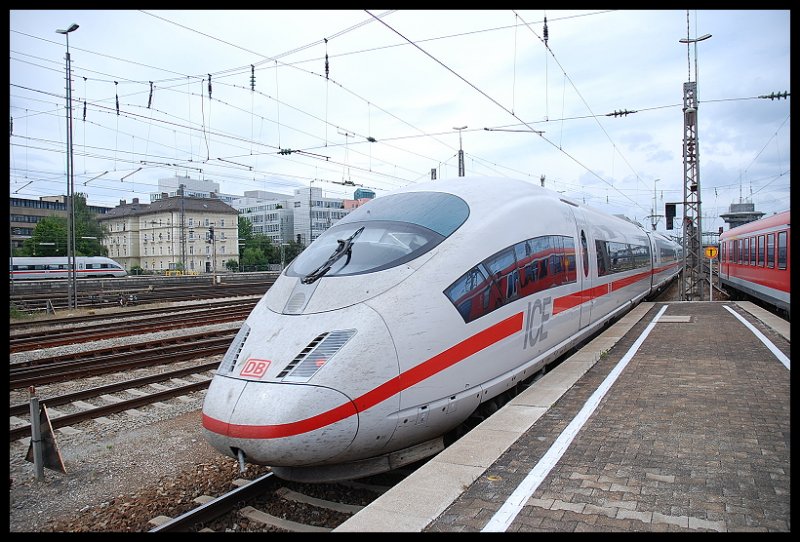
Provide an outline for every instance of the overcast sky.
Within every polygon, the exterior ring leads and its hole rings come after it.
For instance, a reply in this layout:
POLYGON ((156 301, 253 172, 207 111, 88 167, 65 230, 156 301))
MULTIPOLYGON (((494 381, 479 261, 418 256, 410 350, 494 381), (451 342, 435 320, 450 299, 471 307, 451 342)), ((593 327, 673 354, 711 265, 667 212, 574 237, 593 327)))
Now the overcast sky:
POLYGON ((441 178, 458 176, 458 144, 464 145, 466 175, 515 177, 541 184, 603 211, 624 214, 649 226, 655 197, 657 214, 663 215, 665 202, 683 201, 683 84, 697 81, 703 231, 717 231, 730 204, 748 200, 767 215, 790 208, 790 99, 758 98, 790 90, 790 15, 788 10, 560 11, 556 10, 424 11, 347 10, 253 11, 11 10, 10 15, 10 195, 34 199, 66 193, 67 136, 65 67, 66 38, 55 30, 80 26, 68 36, 73 75, 74 191, 88 194, 89 204, 115 206, 121 199, 147 201, 161 179, 177 175, 217 181, 225 194, 264 189, 289 194, 297 187, 320 186, 329 197, 353 197, 347 180, 380 194, 429 179, 433 168, 441 178), (707 34, 712 37, 689 47, 678 40, 707 34))

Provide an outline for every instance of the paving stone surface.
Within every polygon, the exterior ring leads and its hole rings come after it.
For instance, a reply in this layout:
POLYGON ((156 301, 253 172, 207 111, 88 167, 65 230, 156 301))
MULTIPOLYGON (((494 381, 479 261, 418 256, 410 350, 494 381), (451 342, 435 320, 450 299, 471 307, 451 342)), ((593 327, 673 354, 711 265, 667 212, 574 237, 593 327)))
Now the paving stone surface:
MULTIPOLYGON (((669 303, 666 321, 657 324, 563 455, 509 526, 507 532, 544 532, 629 531, 790 532, 790 371, 740 322, 722 306, 734 308, 790 358, 790 342, 732 302, 669 303)), ((423 530, 430 532, 479 532, 531 470, 648 325, 663 304, 657 304, 478 479, 459 498, 423 530)))

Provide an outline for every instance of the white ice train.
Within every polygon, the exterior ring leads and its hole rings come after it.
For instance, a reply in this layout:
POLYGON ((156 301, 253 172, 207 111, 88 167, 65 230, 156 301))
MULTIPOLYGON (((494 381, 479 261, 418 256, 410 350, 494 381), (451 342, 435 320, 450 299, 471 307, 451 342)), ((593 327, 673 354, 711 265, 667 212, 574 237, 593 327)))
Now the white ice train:
MULTIPOLYGON (((68 257, 10 257, 10 280, 33 279, 56 279, 69 278, 69 266, 68 257)), ((98 256, 89 257, 79 256, 75 258, 77 278, 123 277, 127 276, 126 270, 118 263, 110 258, 98 256)))
POLYGON ((242 462, 267 465, 281 478, 300 481, 328 481, 366 476, 400 467, 441 451, 447 435, 481 406, 488 404, 655 291, 664 288, 678 273, 682 256, 679 244, 622 218, 602 213, 530 183, 502 178, 465 178, 416 184, 370 201, 342 219, 298 256, 260 300, 239 331, 212 380, 203 404, 202 429, 213 448, 242 462))

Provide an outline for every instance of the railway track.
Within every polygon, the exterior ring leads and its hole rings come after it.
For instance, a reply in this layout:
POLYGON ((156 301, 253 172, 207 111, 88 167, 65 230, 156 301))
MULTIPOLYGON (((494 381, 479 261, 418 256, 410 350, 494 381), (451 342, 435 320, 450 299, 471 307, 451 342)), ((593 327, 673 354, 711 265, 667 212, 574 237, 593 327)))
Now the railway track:
POLYGON ((84 324, 82 319, 78 320, 75 327, 54 330, 46 328, 35 328, 24 331, 13 330, 9 340, 11 353, 110 338, 136 335, 153 332, 159 332, 171 329, 179 329, 207 325, 211 322, 216 324, 246 319, 258 300, 251 300, 234 305, 229 304, 219 308, 189 307, 177 317, 174 313, 153 313, 144 320, 138 314, 136 319, 124 321, 114 321, 113 326, 106 322, 100 322, 92 324, 84 324))
POLYGON ((71 354, 61 354, 50 357, 12 364, 9 371, 9 386, 11 390, 69 380, 158 365, 169 364, 179 361, 197 359, 224 354, 236 333, 235 328, 230 330, 208 331, 191 335, 184 335, 138 343, 103 348, 71 354))
MULTIPOLYGON (((40 401, 50 409, 55 406, 69 404, 78 411, 68 414, 63 414, 57 411, 50 411, 50 422, 54 430, 112 414, 139 408, 206 389, 212 380, 210 375, 201 376, 202 380, 191 382, 181 381, 176 374, 185 377, 211 371, 220 363, 218 362, 175 372, 137 379, 46 399, 40 401), (109 395, 111 392, 127 391, 135 397, 123 399, 109 395), (108 401, 106 405, 95 405, 85 402, 91 398, 108 401), (149 384, 157 385, 164 389, 152 388, 145 392, 138 389, 149 384), (161 382, 170 382, 173 387, 164 386, 161 382)), ((12 424, 17 426, 10 429, 10 441, 32 436, 30 423, 15 421, 16 416, 12 413, 12 424)), ((28 404, 19 404, 11 407, 12 412, 23 415, 28 404)))
MULTIPOLYGON (((82 309, 92 309, 114 307, 119 307, 119 295, 135 294, 137 298, 136 305, 144 305, 157 303, 187 301, 251 295, 263 295, 274 284, 275 276, 268 279, 255 280, 251 282, 218 284, 187 284, 157 285, 152 287, 145 282, 135 287, 115 285, 108 289, 107 282, 100 286, 85 282, 79 284, 77 300, 77 308, 82 309)), ((53 288, 48 282, 47 289, 23 293, 12 293, 9 305, 24 312, 44 312, 52 310, 58 311, 67 309, 67 287, 65 281, 62 288, 53 288)))
POLYGON ((201 495, 193 500, 198 506, 172 517, 160 514, 149 521, 154 526, 149 532, 225 532, 234 531, 261 532, 285 532, 302 533, 331 531, 402 480, 419 466, 422 462, 408 468, 358 480, 321 484, 305 484, 283 481, 268 471, 252 480, 234 480, 235 488, 216 497, 201 495))
POLYGON ((15 337, 24 335, 43 328, 52 329, 56 327, 83 326, 90 322, 103 322, 114 319, 114 325, 118 325, 122 321, 128 320, 132 322, 147 317, 159 317, 171 314, 201 310, 205 310, 244 305, 258 302, 262 296, 243 296, 241 297, 219 301, 205 301, 201 303, 194 303, 154 308, 138 307, 129 307, 111 312, 98 313, 92 312, 78 316, 51 317, 39 320, 13 320, 9 322, 10 336, 15 337))

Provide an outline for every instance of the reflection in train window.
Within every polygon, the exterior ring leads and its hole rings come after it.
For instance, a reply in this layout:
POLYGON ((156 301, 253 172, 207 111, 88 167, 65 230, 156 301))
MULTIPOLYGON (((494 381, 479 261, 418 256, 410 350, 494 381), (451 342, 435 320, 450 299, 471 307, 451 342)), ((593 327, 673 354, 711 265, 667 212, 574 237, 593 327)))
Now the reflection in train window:
POLYGON ((644 268, 650 266, 650 250, 648 246, 596 240, 595 240, 598 265, 598 276, 621 272, 639 268, 644 268))
POLYGON ((574 283, 577 279, 576 268, 575 243, 573 238, 562 236, 542 236, 517 243, 498 252, 476 265, 443 291, 458 310, 465 322, 469 322, 491 312, 505 304, 543 290, 565 284, 574 283))
POLYGON ((775 234, 770 232, 767 236, 767 254, 766 259, 767 263, 767 267, 774 268, 775 264, 775 234))

